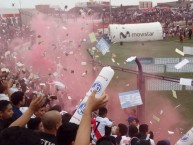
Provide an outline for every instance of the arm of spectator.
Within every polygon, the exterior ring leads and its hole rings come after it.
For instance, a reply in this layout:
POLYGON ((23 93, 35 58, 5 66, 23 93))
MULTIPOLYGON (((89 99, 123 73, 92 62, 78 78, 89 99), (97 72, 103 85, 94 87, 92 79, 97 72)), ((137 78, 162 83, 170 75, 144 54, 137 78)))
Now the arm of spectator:
POLYGON ((29 108, 25 111, 27 112, 24 112, 24 114, 12 123, 9 127, 15 126, 19 126, 21 127, 25 126, 30 119, 34 112, 38 110, 42 105, 43 107, 43 105, 45 101, 44 97, 42 96, 40 97, 36 97, 35 100, 34 98, 30 104, 29 108))
POLYGON ((112 121, 111 121, 107 118, 106 117, 105 124, 106 126, 111 127, 112 127, 113 123, 112 121))
POLYGON ((108 102, 108 98, 106 94, 104 94, 100 97, 95 98, 96 90, 94 90, 91 95, 90 95, 86 104, 86 105, 83 116, 82 117, 81 121, 77 134, 76 138, 75 143, 74 145, 89 145, 90 143, 91 126, 91 116, 93 110, 94 112, 94 110, 99 108, 101 106, 107 103, 108 102))

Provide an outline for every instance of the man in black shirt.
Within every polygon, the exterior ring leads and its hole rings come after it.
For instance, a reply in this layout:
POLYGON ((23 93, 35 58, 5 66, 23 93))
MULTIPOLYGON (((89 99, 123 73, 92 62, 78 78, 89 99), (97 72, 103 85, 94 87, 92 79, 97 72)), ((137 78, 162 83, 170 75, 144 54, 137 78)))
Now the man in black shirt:
POLYGON ((45 113, 42 118, 42 122, 44 130, 44 132, 40 132, 39 134, 41 141, 41 145, 56 145, 56 133, 59 127, 61 126, 62 122, 62 118, 59 112, 57 111, 50 111, 46 113, 45 113))

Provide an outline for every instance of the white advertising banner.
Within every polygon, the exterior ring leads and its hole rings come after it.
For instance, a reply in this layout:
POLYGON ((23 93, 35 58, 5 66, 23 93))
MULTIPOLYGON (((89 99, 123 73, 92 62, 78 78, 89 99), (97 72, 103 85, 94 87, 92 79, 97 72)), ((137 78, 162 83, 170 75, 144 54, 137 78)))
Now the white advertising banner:
POLYGON ((148 41, 163 40, 163 30, 161 24, 158 22, 153 22, 155 23, 150 23, 132 24, 110 24, 109 27, 109 32, 110 38, 112 42, 125 42, 142 41, 148 41))

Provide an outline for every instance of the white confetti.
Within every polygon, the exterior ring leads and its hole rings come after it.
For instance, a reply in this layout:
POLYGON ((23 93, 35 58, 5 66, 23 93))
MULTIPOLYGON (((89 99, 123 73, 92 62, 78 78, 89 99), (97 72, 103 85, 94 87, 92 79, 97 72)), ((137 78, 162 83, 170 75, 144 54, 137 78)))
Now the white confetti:
POLYGON ((20 62, 19 62, 15 64, 19 67, 21 67, 25 65, 20 62))
POLYGON ((175 52, 177 53, 183 56, 184 56, 184 53, 178 49, 176 47, 175 52))
POLYGON ((176 109, 182 105, 180 104, 176 106, 175 109, 176 109))
POLYGON ((131 84, 126 84, 127 87, 131 86, 129 85, 131 84))
POLYGON ((174 66, 176 69, 180 69, 185 66, 185 65, 189 63, 189 60, 185 59, 183 60, 179 63, 174 66))
POLYGON ((81 62, 82 67, 83 66, 86 66, 87 64, 87 62, 81 62))
POLYGON ((83 77, 85 77, 87 73, 86 72, 82 73, 81 77, 82 76, 83 77))
POLYGON ((75 53, 72 51, 71 50, 68 54, 72 55, 73 54, 75 53))
POLYGON ((67 29, 64 25, 62 28, 62 29, 66 30, 67 29))
POLYGON ((40 83, 40 86, 46 86, 46 84, 44 83, 40 83))
POLYGON ((126 61, 127 62, 131 62, 135 60, 136 58, 136 56, 131 56, 133 57, 129 57, 126 61))
POLYGON ((163 110, 161 110, 160 113, 161 116, 163 114, 163 110))
POLYGON ((168 135, 169 134, 171 135, 175 133, 172 131, 168 131, 168 135))

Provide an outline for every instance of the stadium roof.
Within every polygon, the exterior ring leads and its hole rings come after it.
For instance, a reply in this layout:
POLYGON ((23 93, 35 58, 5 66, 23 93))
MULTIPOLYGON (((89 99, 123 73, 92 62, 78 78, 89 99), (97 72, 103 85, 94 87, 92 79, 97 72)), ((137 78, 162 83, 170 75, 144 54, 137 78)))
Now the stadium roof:
POLYGON ((157 3, 157 6, 162 7, 166 7, 175 8, 182 7, 186 7, 188 3, 191 3, 189 2, 181 2, 175 1, 177 2, 171 2, 161 3, 157 3))
POLYGON ((19 14, 19 9, 8 9, 0 8, 0 14, 4 14, 2 15, 7 14, 19 14))

